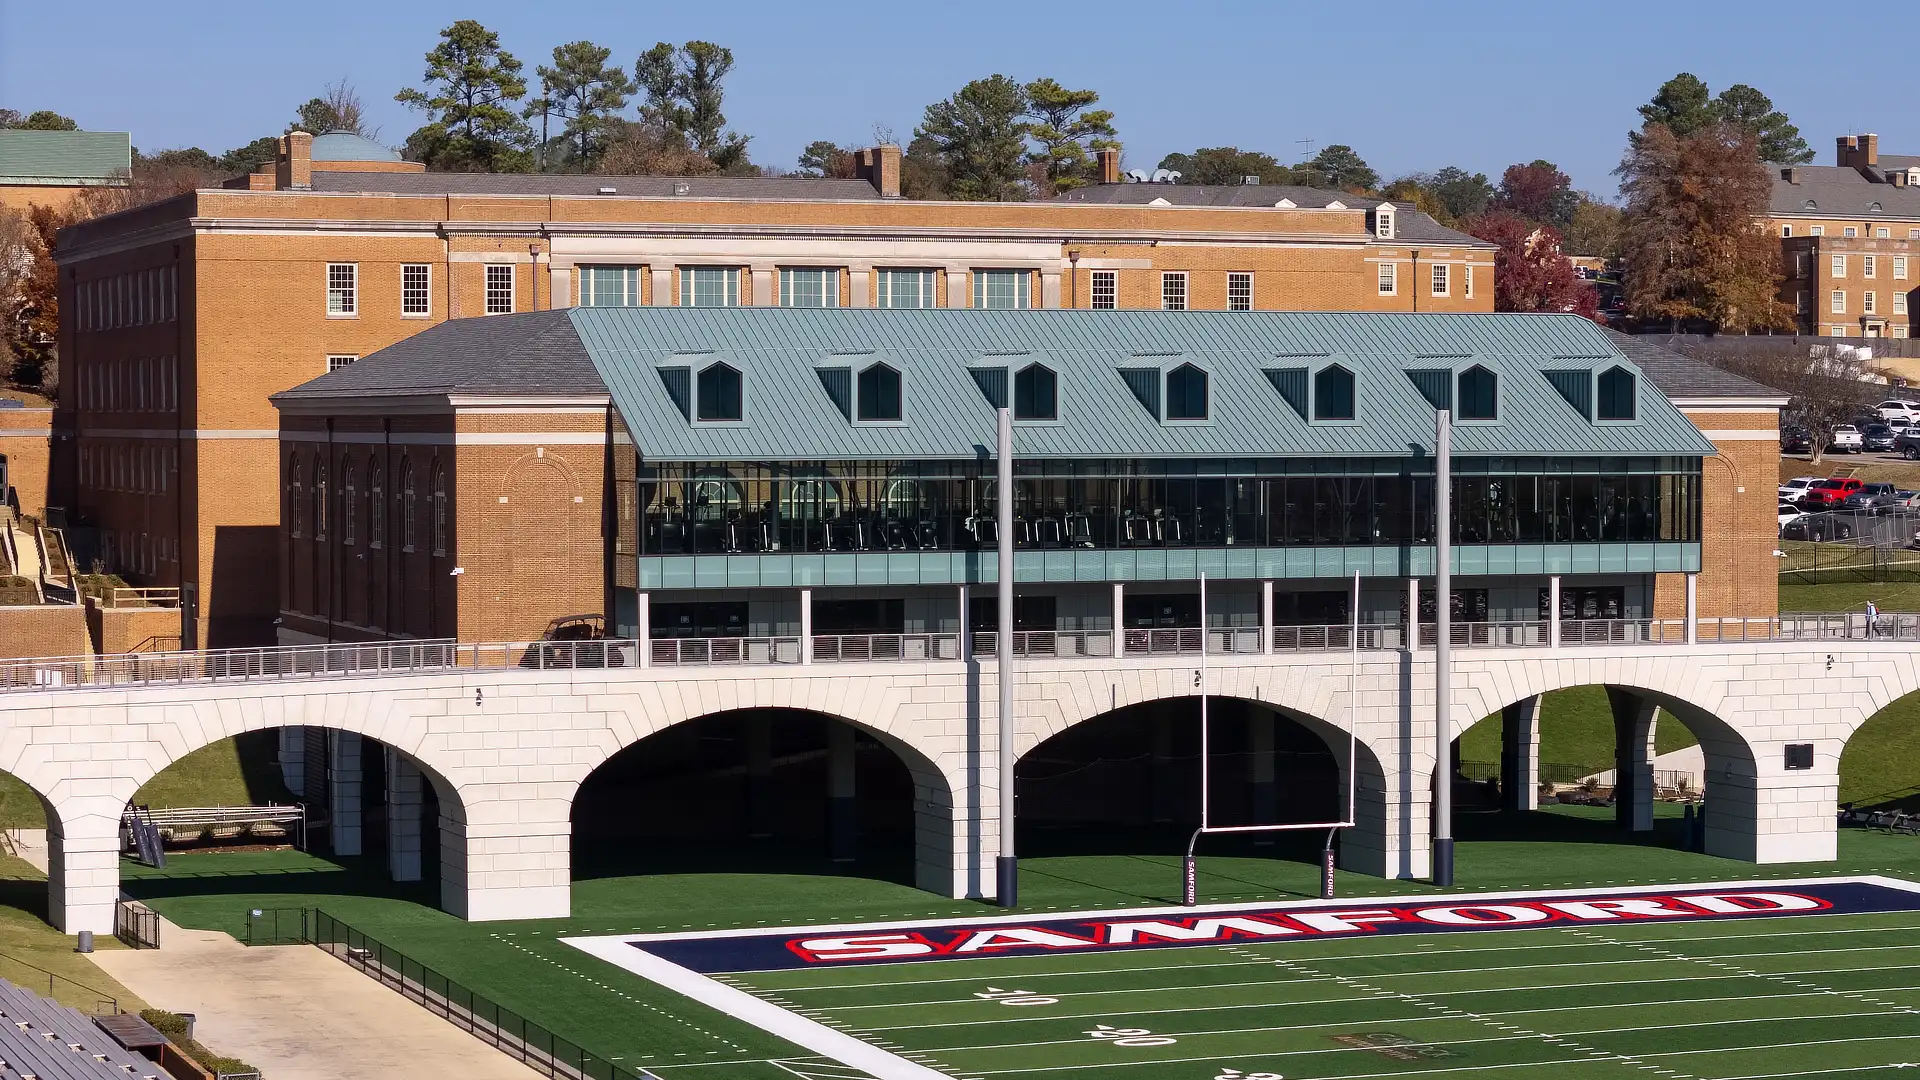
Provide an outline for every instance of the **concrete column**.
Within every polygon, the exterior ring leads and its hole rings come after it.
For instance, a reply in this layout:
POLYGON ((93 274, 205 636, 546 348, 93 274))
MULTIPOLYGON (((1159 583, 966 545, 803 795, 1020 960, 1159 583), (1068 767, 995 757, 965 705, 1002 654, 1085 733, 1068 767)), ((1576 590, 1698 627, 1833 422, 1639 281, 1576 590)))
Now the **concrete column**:
POLYGON ((550 265, 550 278, 549 307, 553 309, 568 308, 574 306, 573 285, 573 266, 550 265))
POLYGON ((1549 605, 1548 620, 1549 646, 1556 649, 1560 647, 1562 639, 1561 616, 1561 576, 1552 574, 1549 579, 1549 605))
POLYGON ((305 792, 305 728, 300 726, 291 726, 278 729, 278 759, 284 784, 289 791, 299 795, 305 792))
POLYGON ((1056 269, 1043 269, 1041 273, 1041 302, 1039 306, 1046 309, 1059 309, 1062 305, 1062 288, 1061 273, 1056 269))
POLYGON ((1407 620, 1405 628, 1407 647, 1410 651, 1419 648, 1420 602, 1420 586, 1417 578, 1408 578, 1407 583, 1407 620))
POLYGON ((1261 603, 1262 653, 1271 654, 1274 650, 1275 609, 1274 602, 1274 582, 1270 579, 1261 581, 1261 603))
POLYGON ((641 590, 637 595, 636 632, 638 657, 638 667, 652 667, 650 642, 651 636, 650 593, 641 590))
POLYGON ((972 659, 972 648, 970 624, 970 587, 962 583, 957 589, 958 617, 957 627, 958 631, 958 656, 963 663, 972 659))
POLYGON ((1655 734, 1657 706, 1650 698, 1608 686, 1607 692, 1615 726, 1616 739, 1615 798, 1616 822, 1623 828, 1636 832, 1652 831, 1653 825, 1655 734))
POLYGON ((750 269, 751 287, 751 305, 758 307, 774 306, 774 268, 755 266, 750 269))
POLYGON ((116 902, 120 894, 119 821, 126 800, 112 797, 79 797, 52 806, 47 816, 48 912, 50 921, 69 936, 86 929, 101 937, 113 934, 116 902))
POLYGON ((444 909, 457 917, 473 921, 563 918, 570 916, 571 805, 569 798, 526 798, 526 783, 517 780, 493 784, 471 784, 458 792, 473 805, 471 815, 466 815, 458 798, 443 799, 439 804, 441 904, 444 909))
POLYGON ((872 269, 863 267, 849 269, 849 308, 867 308, 872 306, 872 269))
POLYGON ((856 731, 851 725, 833 720, 827 720, 830 857, 837 863, 850 863, 856 860, 858 833, 858 810, 856 786, 856 731))
POLYGON ((968 272, 964 269, 949 268, 945 271, 947 290, 947 307, 952 308, 965 308, 970 306, 970 298, 967 290, 968 272))
POLYGON ((1689 645, 1697 644, 1698 636, 1697 573, 1686 573, 1685 578, 1685 642, 1689 645))
MULTIPOLYGON (((1276 719, 1273 714, 1264 710, 1256 710, 1250 718, 1249 725, 1252 819, 1252 824, 1275 824, 1277 816, 1277 789, 1275 763, 1275 731, 1276 719)), ((1274 833, 1256 833, 1257 846, 1271 846, 1274 842, 1274 833)), ((1345 813, 1343 808, 1337 813, 1345 813)))
POLYGON ((1538 809, 1539 759, 1539 720, 1542 696, 1534 695, 1503 709, 1500 772, 1501 800, 1502 809, 1511 812, 1526 812, 1538 809))
POLYGON ((1150 758, 1149 795, 1146 801, 1152 823, 1164 823, 1173 821, 1175 810, 1172 795, 1172 765, 1174 736, 1172 720, 1163 714, 1154 717, 1152 729, 1152 748, 1150 758))
POLYGON ((812 589, 804 588, 799 591, 800 639, 800 662, 805 666, 813 663, 812 589))
POLYGON ((385 751, 386 767, 386 795, 388 822, 388 859, 392 879, 400 883, 422 880, 423 776, 411 760, 388 747, 385 751))
POLYGON ((1117 659, 1125 654, 1125 635, 1124 606, 1125 588, 1124 584, 1117 582, 1112 585, 1111 610, 1111 621, 1113 637, 1113 655, 1117 659))
POLYGON ((749 836, 755 839, 769 838, 773 835, 772 764, 772 728, 770 715, 763 712, 753 712, 746 719, 746 749, 747 823, 749 836))
POLYGON ((651 306, 664 307, 678 306, 678 299, 673 290, 673 267, 652 266, 650 270, 651 282, 651 306))
POLYGON ((327 766, 330 812, 330 835, 333 853, 337 856, 359 856, 362 852, 362 738, 357 733, 330 731, 328 735, 329 759, 327 766))

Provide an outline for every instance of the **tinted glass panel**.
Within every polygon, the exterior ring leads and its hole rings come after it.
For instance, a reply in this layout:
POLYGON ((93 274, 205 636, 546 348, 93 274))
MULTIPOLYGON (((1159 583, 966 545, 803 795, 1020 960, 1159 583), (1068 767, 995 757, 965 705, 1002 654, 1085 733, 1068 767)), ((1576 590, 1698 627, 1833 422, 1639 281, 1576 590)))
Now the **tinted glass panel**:
POLYGON ((1016 373, 1014 381, 1013 411, 1015 419, 1028 420, 1057 420, 1057 377, 1053 371, 1039 364, 1034 364, 1016 373))
POLYGON ((699 372, 697 389, 697 419, 704 421, 736 421, 743 418, 741 373, 726 364, 715 364, 699 372))
POLYGON ((1183 364, 1167 375, 1166 418, 1170 420, 1202 420, 1208 418, 1208 377, 1205 372, 1189 364, 1183 364))
POLYGON ((1313 412, 1316 420, 1349 420, 1354 418, 1354 377, 1350 371, 1336 365, 1324 369, 1315 375, 1313 412))
POLYGON ((901 395, 901 377, 899 372, 883 364, 877 364, 862 371, 857 379, 857 419, 865 421, 896 421, 902 418, 901 395))
POLYGON ((1470 420, 1491 420, 1497 418, 1497 378, 1491 371, 1475 365, 1460 374, 1457 400, 1458 418, 1470 420))

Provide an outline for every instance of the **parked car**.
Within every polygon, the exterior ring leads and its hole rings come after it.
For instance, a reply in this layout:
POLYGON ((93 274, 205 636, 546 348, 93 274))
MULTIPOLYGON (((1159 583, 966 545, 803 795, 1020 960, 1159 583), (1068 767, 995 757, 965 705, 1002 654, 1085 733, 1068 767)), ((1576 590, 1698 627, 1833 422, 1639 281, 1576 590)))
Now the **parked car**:
POLYGON ((1920 491, 1902 490, 1895 491, 1892 505, 1894 509, 1904 512, 1912 512, 1920 509, 1920 491))
POLYGON ((1894 446, 1894 452, 1909 460, 1920 460, 1920 428, 1911 428, 1896 435, 1894 446))
POLYGON ((1833 453, 1859 453, 1863 448, 1863 439, 1860 430, 1853 424, 1843 424, 1835 427, 1832 431, 1829 448, 1833 453))
POLYGON ((1906 416, 1896 416, 1886 418, 1883 422, 1895 429, 1896 433, 1904 431, 1913 426, 1914 421, 1906 416))
POLYGON ((1852 518, 1846 515, 1823 513, 1806 514, 1784 526, 1780 534, 1782 539, 1821 542, 1851 539, 1855 534, 1856 526, 1852 518))
POLYGON ((1860 488, 1845 496, 1835 508, 1839 510, 1851 512, 1876 512, 1893 504, 1896 488, 1891 483, 1865 483, 1860 488))
POLYGON ((1780 429, 1780 448, 1783 453, 1799 453, 1810 452, 1812 448, 1812 433, 1804 427, 1791 426, 1780 429))
POLYGON ((1783 501, 1778 504, 1778 525, 1783 531, 1789 523, 1803 516, 1804 512, 1796 505, 1790 502, 1783 501))
POLYGON ((1856 478, 1830 478, 1818 480, 1808 488, 1801 500, 1803 506, 1825 509, 1836 506, 1848 496, 1864 487, 1864 482, 1856 478))
POLYGON ((1819 477, 1803 476, 1784 481, 1778 487, 1778 496, 1781 501, 1791 503, 1797 503, 1803 498, 1810 487, 1819 481, 1819 477))
POLYGON ((1891 426, 1883 423, 1876 423, 1862 429, 1862 449, 1868 452, 1886 452, 1894 449, 1897 433, 1891 426))
POLYGON ((1908 399, 1890 399, 1880 402, 1876 409, 1881 418, 1886 419, 1896 416, 1903 416, 1911 420, 1920 419, 1920 401, 1908 399))

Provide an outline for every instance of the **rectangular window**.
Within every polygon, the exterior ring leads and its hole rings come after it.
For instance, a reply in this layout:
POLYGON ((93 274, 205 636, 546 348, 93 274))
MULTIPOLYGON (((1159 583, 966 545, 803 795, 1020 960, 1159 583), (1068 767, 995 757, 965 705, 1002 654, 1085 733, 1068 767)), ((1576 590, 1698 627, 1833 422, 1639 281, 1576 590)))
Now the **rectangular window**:
POLYGON ((357 314, 357 264, 345 263, 330 263, 327 267, 327 315, 332 316, 352 316, 357 314))
POLYGON ((1810 313, 1810 300, 1809 295, 1805 290, 1796 291, 1796 309, 1797 313, 1802 315, 1810 313))
POLYGON ((1436 263, 1431 267, 1432 273, 1432 295, 1436 297, 1448 296, 1450 292, 1449 268, 1447 264, 1436 263))
POLYGON ((1251 273, 1237 272, 1228 274, 1227 285, 1228 309, 1235 311, 1250 311, 1253 307, 1253 277, 1251 273))
POLYGON ((1844 278, 1847 274, 1847 257, 1843 255, 1834 255, 1831 259, 1831 276, 1838 278, 1844 278))
POLYGON ((1810 277, 1810 255, 1805 252, 1795 254, 1794 275, 1796 279, 1806 279, 1810 277))
POLYGON ((580 307, 638 307, 641 302, 641 267, 636 265, 592 265, 581 267, 580 307))
POLYGON ((1115 309, 1117 305, 1117 270, 1094 270, 1091 275, 1091 307, 1095 309, 1115 309))
POLYGON ((358 355, 328 355, 326 359, 326 367, 329 374, 357 362, 358 355))
POLYGON ((1846 306, 1846 295, 1844 291, 1836 290, 1831 293, 1831 307, 1830 309, 1832 313, 1845 313, 1847 309, 1846 306))
POLYGON ((511 264, 488 264, 485 268, 485 314, 512 313, 515 309, 515 267, 511 264))
POLYGON ((934 270, 896 269, 883 269, 878 272, 878 305, 887 308, 934 308, 936 304, 939 272, 934 270))
POLYGON ((1843 227, 1843 238, 1856 238, 1858 234, 1857 228, 1852 226, 1843 227))
POLYGON ((1463 297, 1471 300, 1474 296, 1474 279, 1473 268, 1471 264, 1463 265, 1463 297))
POLYGON ((680 306, 695 307, 734 307, 740 305, 740 271, 734 267, 681 267, 680 306))
POLYGON ((1846 336, 1846 327, 1839 325, 1835 325, 1830 328, 1830 336, 1838 337, 1842 337, 1846 336))
POLYGON ((1875 234, 1875 238, 1890 238, 1891 232, 1889 227, 1876 227, 1875 234))
POLYGON ((1031 274, 1024 270, 975 270, 973 276, 973 303, 975 308, 990 309, 1030 309, 1031 274))
POLYGON ((1920 228, 1909 228, 1908 239, 1920 239, 1920 228))
POLYGON ((1908 276, 1908 260, 1906 256, 1895 256, 1893 259, 1893 277, 1897 280, 1905 280, 1908 276))
POLYGON ((1783 225, 1781 228, 1781 237, 1791 237, 1793 234, 1793 230, 1791 225, 1783 225))
POLYGON ((1908 313, 1908 295, 1904 292, 1896 291, 1892 294, 1893 298, 1893 312, 1896 314, 1904 314, 1908 313))
POLYGON ((1378 291, 1380 295, 1387 296, 1395 295, 1397 288, 1397 265, 1390 263, 1380 263, 1378 269, 1378 291))
POLYGON ((409 263, 401 265, 401 312, 403 316, 418 317, 428 316, 431 312, 430 292, 431 268, 430 264, 409 263))
POLYGON ((1866 291, 1863 295, 1863 314, 1870 315, 1876 314, 1877 299, 1875 291, 1866 291))
POLYGON ((1162 310, 1177 311, 1187 310, 1188 305, 1188 280, 1186 272, 1164 272, 1162 276, 1162 310))
POLYGON ((837 269, 823 268, 801 268, 780 270, 780 306, 794 308, 833 308, 839 306, 839 273, 837 269))
POLYGON ((1865 255, 1863 258, 1863 277, 1868 278, 1874 278, 1876 275, 1877 263, 1876 257, 1872 255, 1865 255))
POLYGON ((1814 225, 1809 228, 1809 235, 1815 237, 1820 237, 1824 236, 1824 226, 1820 225, 1814 225))

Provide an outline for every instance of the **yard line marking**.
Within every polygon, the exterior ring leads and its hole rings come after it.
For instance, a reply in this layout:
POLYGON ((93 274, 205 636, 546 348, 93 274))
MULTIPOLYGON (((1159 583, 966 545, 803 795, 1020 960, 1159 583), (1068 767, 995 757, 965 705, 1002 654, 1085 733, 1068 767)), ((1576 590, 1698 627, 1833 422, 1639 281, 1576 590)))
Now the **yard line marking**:
POLYGON ((1844 1073, 1879 1071, 1898 1069, 1920 1068, 1920 1063, 1891 1063, 1882 1065, 1874 1065, 1840 1068, 1825 1068, 1804 1071, 1780 1073, 1756 1074, 1722 1078, 1717 1080, 1777 1080, 1781 1078, 1807 1076, 1826 1076, 1844 1073))
MULTIPOLYGON (((507 941, 503 943, 571 974, 600 989, 683 1026, 711 1040, 719 1042, 731 1048, 735 1054, 744 1054, 748 1052, 745 1048, 725 1037, 709 1031, 683 1018, 649 1003, 637 999, 555 959, 534 951, 516 942, 507 941)), ((639 1055, 639 1060, 651 1060, 658 1055, 639 1055)), ((711 1054, 720 1054, 726 1051, 704 1051, 711 1054)))
MULTIPOLYGON (((1690 961, 1712 968, 1735 971, 1752 978, 1788 985, 1821 989, 1843 998, 1882 1004, 1867 997, 1867 992, 1839 990, 1819 984, 1794 980, 1787 976, 1814 974, 1839 974, 1857 971, 1885 970, 1873 967, 1842 969, 1826 969, 1816 972, 1778 972, 1760 973, 1722 962, 1723 957, 1695 957, 1675 949, 1667 949, 1640 943, 1632 946, 1642 951, 1663 954, 1663 958, 1690 961)), ((1610 938, 1596 931, 1583 928, 1566 930, 1568 934, 1611 943, 1610 938)), ((1910 1007, 1893 1006, 1895 1012, 1913 1013, 1919 1010, 1910 1007)), ((1777 955, 1796 955, 1798 951, 1784 951, 1777 955)), ((1839 951, 1862 951, 1858 950, 1834 950, 1839 951)))

